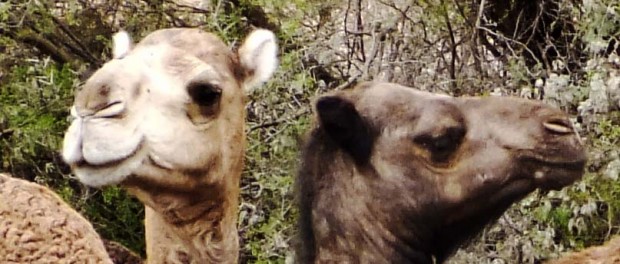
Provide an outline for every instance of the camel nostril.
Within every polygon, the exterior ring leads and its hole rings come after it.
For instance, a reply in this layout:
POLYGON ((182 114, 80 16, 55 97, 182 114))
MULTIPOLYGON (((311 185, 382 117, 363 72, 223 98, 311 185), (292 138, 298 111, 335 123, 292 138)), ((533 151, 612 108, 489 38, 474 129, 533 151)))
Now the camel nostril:
POLYGON ((553 119, 542 123, 543 124, 544 128, 553 133, 560 134, 571 134, 575 132, 569 120, 563 119, 553 119))

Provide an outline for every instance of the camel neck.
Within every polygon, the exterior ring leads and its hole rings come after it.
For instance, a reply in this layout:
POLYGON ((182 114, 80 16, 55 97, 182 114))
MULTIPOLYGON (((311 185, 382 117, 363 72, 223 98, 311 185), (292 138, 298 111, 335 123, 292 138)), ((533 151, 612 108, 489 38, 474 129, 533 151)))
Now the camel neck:
MULTIPOLYGON (((398 211, 390 210, 385 211, 360 197, 355 195, 350 195, 348 199, 357 201, 350 204, 347 199, 332 196, 330 200, 339 205, 336 209, 331 207, 329 212, 321 209, 315 210, 315 223, 313 231, 316 249, 316 263, 327 263, 334 259, 339 262, 362 263, 404 263, 429 264, 434 263, 430 243, 426 244, 429 235, 416 220, 418 216, 409 216, 405 210, 398 211), (346 208, 351 211, 340 210, 346 208)), ((380 198, 376 199, 386 204, 391 201, 380 198)))
POLYGON ((160 213, 146 205, 145 210, 145 222, 148 264, 169 263, 237 263, 238 255, 238 237, 236 227, 236 218, 234 212, 226 212, 217 208, 203 208, 204 212, 180 218, 173 213, 169 215, 160 213))
POLYGON ((369 162, 359 165, 353 158, 328 144, 322 133, 314 132, 305 151, 305 158, 297 180, 300 208, 300 235, 303 245, 298 249, 299 263, 326 263, 337 262, 360 263, 414 263, 419 264, 434 263, 430 244, 426 243, 432 235, 433 226, 424 223, 436 223, 437 219, 425 217, 415 210, 423 203, 431 203, 409 195, 420 193, 425 185, 416 182, 400 181, 391 183, 383 180, 374 166, 369 162), (404 184, 410 192, 395 192, 396 188, 394 184, 404 184))
MULTIPOLYGON (((238 185, 241 166, 235 166, 230 174, 218 173, 214 172, 207 177, 196 177, 191 174, 171 174, 167 171, 152 165, 144 174, 153 175, 160 174, 162 179, 171 179, 166 185, 137 175, 125 181, 124 186, 127 190, 145 204, 145 224, 147 251, 147 263, 151 264, 168 263, 238 263, 238 236, 236 227, 239 192, 238 185), (208 178, 209 182, 198 182, 194 180, 208 178)), ((233 160, 232 164, 240 164, 242 155, 233 160)))
MULTIPOLYGON (((315 231, 315 240, 316 249, 313 263, 329 263, 333 261, 347 263, 405 263, 428 264, 434 263, 433 257, 425 247, 412 239, 391 231, 386 224, 373 222, 373 218, 366 218, 362 216, 355 219, 355 221, 347 221, 349 226, 343 228, 342 225, 318 227, 315 231)), ((343 219, 331 219, 337 222, 343 219)))

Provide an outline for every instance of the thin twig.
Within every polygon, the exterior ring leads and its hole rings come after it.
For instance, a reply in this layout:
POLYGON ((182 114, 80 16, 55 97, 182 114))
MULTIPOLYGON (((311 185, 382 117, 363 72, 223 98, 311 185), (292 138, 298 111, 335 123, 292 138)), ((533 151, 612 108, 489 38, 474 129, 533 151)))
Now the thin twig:
MULTIPOLYGON (((361 5, 362 0, 358 0, 357 5, 357 11, 356 30, 359 32, 363 32, 364 28, 362 18, 362 3, 361 5)), ((359 36, 356 36, 358 39, 360 50, 361 57, 361 61, 366 61, 365 52, 364 41, 363 37, 358 35, 359 36)))
POLYGON ((480 22, 482 17, 486 2, 486 0, 481 0, 479 8, 477 17, 475 23, 475 29, 478 29, 480 26, 480 22))
POLYGON ((101 61, 96 58, 92 54, 88 49, 73 33, 64 23, 63 21, 52 15, 51 16, 51 17, 54 23, 60 27, 61 31, 65 33, 69 38, 79 46, 79 49, 73 48, 67 43, 64 44, 68 46, 73 50, 83 54, 81 55, 91 63, 98 65, 101 65, 101 61))
POLYGON ((451 60, 449 66, 449 73, 452 80, 452 89, 455 95, 460 95, 460 91, 458 89, 456 82, 456 67, 457 49, 457 45, 455 40, 454 33, 448 14, 448 9, 447 11, 446 5, 444 1, 441 2, 443 9, 443 13, 450 39, 451 60))
POLYGON ((292 120, 295 120, 304 115, 310 112, 309 108, 305 108, 300 110, 295 114, 291 116, 281 118, 277 120, 260 124, 256 125, 253 126, 249 128, 249 132, 257 129, 269 127, 278 125, 282 123, 288 122, 292 120))
MULTIPOLYGON (((521 46, 531 55, 534 60, 536 60, 537 64, 541 63, 536 57, 532 51, 523 43, 519 41, 506 37, 501 34, 499 34, 487 28, 483 27, 479 27, 477 28, 483 30, 487 33, 510 42, 513 42, 521 46)), ((516 52, 509 46, 511 45, 507 45, 507 46, 512 52, 514 56, 516 56, 516 52)))
POLYGON ((356 74, 348 79, 345 83, 341 84, 338 86, 333 89, 335 90, 341 90, 349 87, 357 83, 358 80, 361 76, 361 74, 356 74))

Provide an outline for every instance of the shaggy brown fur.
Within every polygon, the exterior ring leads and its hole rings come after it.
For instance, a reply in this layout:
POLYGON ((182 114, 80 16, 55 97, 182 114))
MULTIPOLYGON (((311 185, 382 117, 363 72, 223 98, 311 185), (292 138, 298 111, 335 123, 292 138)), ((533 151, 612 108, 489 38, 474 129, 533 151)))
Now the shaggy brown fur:
POLYGON ((45 187, 0 173, 0 263, 112 263, 100 238, 90 223, 77 212, 70 207, 57 195, 45 187))
POLYGON ((537 188, 558 189, 582 177, 586 159, 583 147, 566 115, 559 110, 537 102, 510 98, 455 98, 422 92, 394 84, 376 83, 365 83, 352 90, 339 92, 319 98, 316 104, 317 124, 311 132, 303 153, 303 161, 297 181, 301 212, 300 219, 301 245, 298 255, 302 263, 442 263, 458 247, 488 224, 498 218, 509 206, 537 188))

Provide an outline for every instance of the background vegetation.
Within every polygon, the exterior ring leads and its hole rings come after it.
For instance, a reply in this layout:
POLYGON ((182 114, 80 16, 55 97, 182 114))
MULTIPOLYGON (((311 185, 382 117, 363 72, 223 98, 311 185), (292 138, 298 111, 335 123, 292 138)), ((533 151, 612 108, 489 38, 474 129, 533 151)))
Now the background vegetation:
POLYGON ((420 1, 374 0, 323 1, 239 0, 185 1, 160 0, 156 1, 127 0, 29 1, 21 0, 0 2, 0 170, 51 187, 89 219, 104 238, 116 241, 143 254, 142 206, 119 188, 93 189, 84 187, 74 179, 58 154, 74 91, 89 74, 110 57, 110 35, 122 28, 128 30, 137 41, 153 30, 168 27, 197 27, 216 33, 233 47, 254 27, 268 28, 276 32, 280 42, 280 67, 273 80, 250 96, 248 103, 248 148, 242 184, 239 224, 242 242, 242 263, 282 263, 291 259, 296 215, 292 192, 299 142, 310 121, 310 101, 317 95, 334 89, 345 89, 362 80, 392 81, 424 90, 455 95, 520 96, 555 104, 572 114, 590 150, 590 162, 585 180, 561 191, 534 194, 512 207, 500 220, 454 257, 453 263, 536 263, 573 249, 601 243, 620 232, 620 66, 617 38, 620 34, 620 0, 587 1, 549 0, 521 1, 472 0, 464 1, 428 0, 420 1))

